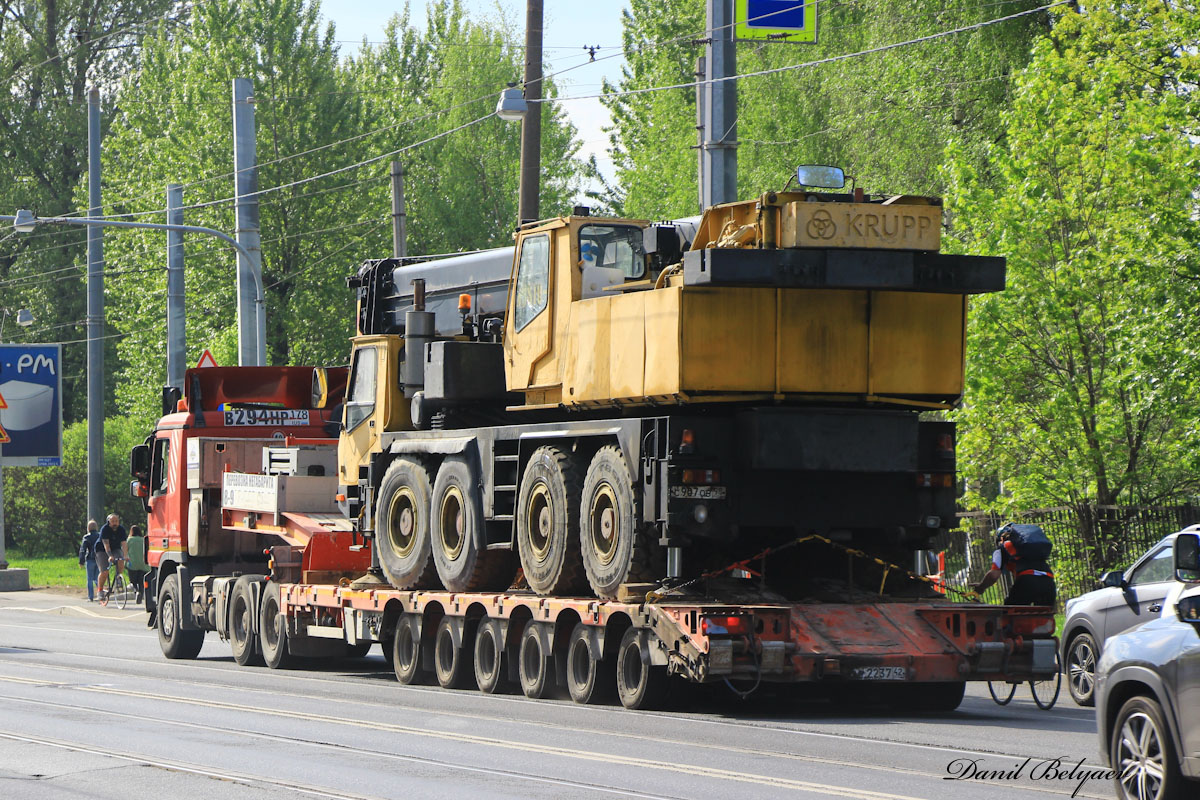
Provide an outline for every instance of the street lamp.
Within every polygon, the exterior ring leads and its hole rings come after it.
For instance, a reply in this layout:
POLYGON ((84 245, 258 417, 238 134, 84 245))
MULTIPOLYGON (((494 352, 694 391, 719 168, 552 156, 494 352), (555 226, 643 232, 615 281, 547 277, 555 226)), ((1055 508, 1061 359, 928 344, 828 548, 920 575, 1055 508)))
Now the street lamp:
POLYGON ((0 343, 3 343, 3 330, 4 324, 9 316, 15 316, 15 321, 18 326, 23 327, 27 327, 31 326, 34 320, 32 313, 27 309, 18 309, 14 314, 7 309, 3 309, 2 317, 0 317, 0 343))
MULTIPOLYGON (((12 222, 15 232, 26 233, 31 232, 39 225, 69 225, 142 229, 200 233, 219 238, 232 246, 252 264, 253 258, 243 245, 227 234, 211 228, 195 226, 125 221, 95 218, 71 217, 37 217, 30 210, 22 209, 14 216, 0 215, 0 220, 12 222)), ((252 271, 256 289, 255 304, 255 317, 260 320, 265 319, 264 298, 264 290, 261 275, 256 271, 252 271)), ((265 341, 256 336, 255 351, 256 366, 265 366, 265 341)), ((258 330, 263 327, 259 325, 254 328, 258 330)))
POLYGON ((521 122, 528 112, 528 105, 525 99, 523 91, 511 83, 508 88, 502 90, 496 108, 495 113, 503 120, 511 122, 521 122))

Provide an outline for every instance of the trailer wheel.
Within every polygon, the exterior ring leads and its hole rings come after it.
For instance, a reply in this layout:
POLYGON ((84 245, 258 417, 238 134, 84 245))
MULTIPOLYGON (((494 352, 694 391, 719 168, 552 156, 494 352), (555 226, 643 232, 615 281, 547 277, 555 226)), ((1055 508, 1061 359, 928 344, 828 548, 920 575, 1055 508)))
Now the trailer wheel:
POLYGON ((580 542, 583 561, 588 581, 596 596, 603 599, 614 599, 622 583, 653 580, 650 558, 650 544, 635 526, 633 479, 623 456, 616 446, 605 446, 595 453, 584 479, 580 512, 580 542))
POLYGON ((507 588, 511 583, 514 572, 511 550, 488 550, 485 543, 484 518, 478 473, 472 463, 462 456, 450 456, 445 459, 439 469, 433 489, 432 521, 434 558, 438 574, 445 589, 454 592, 495 591, 507 588))
POLYGON ((577 459, 558 448, 545 446, 536 449, 526 466, 522 477, 516 515, 517 546, 523 571, 531 589, 540 595, 572 595, 581 593, 586 583, 578 537, 579 506, 582 482, 582 469, 577 459))
POLYGON ((617 690, 620 701, 625 708, 634 710, 659 708, 665 700, 668 682, 666 667, 652 665, 649 652, 641 631, 635 628, 629 628, 622 638, 617 655, 617 690))
POLYGON ((406 457, 397 459, 387 469, 379 487, 376 520, 377 543, 380 565, 389 582, 398 589, 423 588, 435 588, 438 584, 437 569, 433 558, 430 523, 431 491, 428 471, 421 462, 406 457))
POLYGON ((264 586, 260 612, 260 641, 264 660, 267 666, 273 669, 286 669, 293 665, 294 659, 288 649, 286 627, 286 622, 280 611, 280 587, 275 581, 268 581, 264 586))
POLYGON ((581 622, 577 624, 568 641, 566 656, 567 662, 566 669, 568 690, 572 699, 578 704, 588 704, 604 702, 610 697, 615 686, 615 670, 611 661, 597 658, 592 649, 588 627, 581 622))
POLYGON ((230 605, 229 635, 232 651, 236 662, 242 666, 260 666, 264 663, 259 648, 258 637, 254 632, 254 606, 251 588, 252 580, 250 576, 240 576, 234 583, 230 605))
POLYGON ((474 635, 473 626, 464 620, 459 646, 455 644, 454 618, 443 616, 438 624, 434 642, 434 657, 435 675, 439 685, 446 689, 455 689, 468 688, 473 675, 473 657, 474 635))
POLYGON ((353 644, 347 643, 346 648, 345 658, 350 659, 357 659, 365 657, 371 649, 373 642, 369 640, 360 640, 353 644))
POLYGON ((419 626, 417 617, 405 614, 397 621, 395 634, 393 638, 393 668, 399 683, 407 685, 426 683, 427 674, 422 665, 421 642, 419 626))
POLYGON ((519 672, 521 687, 525 696, 532 699, 540 699, 548 696, 553 686, 553 672, 551 668, 548 648, 543 645, 542 634, 536 623, 528 622, 522 634, 519 656, 519 672))
POLYGON ((480 622, 475 640, 473 655, 473 665, 477 685, 481 692, 490 694, 505 690, 508 686, 504 676, 504 656, 505 652, 503 632, 499 620, 487 619, 480 622))
POLYGON ((164 655, 169 659, 193 659, 197 657, 204 643, 204 630, 183 630, 179 623, 182 596, 177 573, 172 573, 163 580, 157 604, 158 608, 157 628, 160 647, 164 655))

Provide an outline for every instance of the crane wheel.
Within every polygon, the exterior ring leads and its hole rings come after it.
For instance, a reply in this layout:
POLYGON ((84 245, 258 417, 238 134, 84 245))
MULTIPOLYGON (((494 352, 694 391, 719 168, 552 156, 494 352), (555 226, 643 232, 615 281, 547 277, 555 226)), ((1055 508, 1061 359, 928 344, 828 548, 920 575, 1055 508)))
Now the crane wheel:
POLYGON ((646 637, 639 629, 629 628, 624 634, 618 648, 616 668, 617 676, 616 682, 618 696, 624 708, 636 710, 660 708, 666 699, 668 680, 666 667, 652 665, 646 637))
POLYGON ((615 671, 612 661, 603 659, 598 643, 593 641, 588 627, 581 622, 577 624, 569 639, 566 654, 566 673, 568 690, 571 697, 578 704, 588 704, 604 702, 611 696, 615 688, 615 671))
POLYGON ((290 654, 287 643, 286 622, 280 611, 280 587, 275 581, 268 581, 263 588, 260 611, 260 641, 264 660, 267 666, 273 669, 289 668, 294 662, 294 657, 290 654))
POLYGON ((473 624, 464 621, 459 643, 455 642, 455 620, 450 617, 442 617, 437 626, 434 642, 434 658, 435 674, 438 684, 444 689, 455 689, 468 688, 473 678, 473 657, 474 635, 473 624))
POLYGON ((180 627, 180 614, 183 600, 177 573, 172 573, 162 580, 157 605, 157 630, 161 650, 168 659, 195 659, 204 645, 204 630, 185 630, 180 627))
POLYGON ((541 595, 572 595, 581 593, 586 587, 586 579, 579 547, 578 527, 582 469, 577 460, 559 448, 545 446, 535 450, 523 472, 517 506, 517 547, 523 571, 531 589, 541 595))
POLYGON ((540 699, 548 696, 554 687, 554 675, 547 633, 539 628, 537 623, 531 622, 527 623, 522 633, 519 655, 519 674, 522 691, 527 698, 540 699))
POLYGON ((385 473, 379 487, 376 518, 376 539, 380 565, 389 582, 398 589, 434 588, 438 587, 438 576, 433 557, 430 520, 431 508, 431 490, 428 470, 420 460, 405 457, 394 460, 385 473))
POLYGON ((614 599, 621 584, 653 580, 650 558, 650 541, 635 525, 633 478, 620 450, 614 446, 604 446, 596 452, 584 478, 579 516, 580 546, 587 579, 596 596, 602 599, 614 599))
POLYGON ((437 573, 445 589, 455 592, 498 591, 510 586, 515 571, 510 550, 487 550, 484 518, 478 470, 465 456, 448 456, 440 466, 433 489, 432 517, 433 551, 437 573))
POLYGON ((253 581, 250 576, 241 576, 235 581, 230 602, 229 637, 235 662, 242 666, 261 666, 264 662, 259 648, 258 635, 254 633, 254 617, 255 611, 251 585, 253 581))
POLYGON ((393 652, 392 665, 398 681, 404 685, 422 684, 426 682, 427 673, 422 664, 422 646, 420 624, 417 616, 406 614, 399 618, 392 641, 393 652))

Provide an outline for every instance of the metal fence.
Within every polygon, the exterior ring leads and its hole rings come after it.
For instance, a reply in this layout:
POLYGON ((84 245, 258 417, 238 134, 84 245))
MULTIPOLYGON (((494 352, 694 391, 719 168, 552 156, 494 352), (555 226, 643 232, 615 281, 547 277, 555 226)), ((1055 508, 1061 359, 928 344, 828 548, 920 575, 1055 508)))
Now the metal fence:
MULTIPOLYGON (((1041 525, 1054 545, 1051 563, 1057 583, 1060 608, 1068 599, 1096 588, 1098 576, 1104 571, 1126 568, 1152 545, 1165 536, 1200 521, 1200 506, 1187 504, 1159 507, 1101 506, 1090 505, 1029 510, 1003 517, 987 512, 959 513, 960 528, 952 532, 952 542, 945 555, 945 580, 951 586, 964 589, 977 582, 990 567, 994 544, 994 531, 1009 521, 1041 525)), ((1007 577, 984 595, 988 601, 1001 602, 1012 582, 1007 577)))

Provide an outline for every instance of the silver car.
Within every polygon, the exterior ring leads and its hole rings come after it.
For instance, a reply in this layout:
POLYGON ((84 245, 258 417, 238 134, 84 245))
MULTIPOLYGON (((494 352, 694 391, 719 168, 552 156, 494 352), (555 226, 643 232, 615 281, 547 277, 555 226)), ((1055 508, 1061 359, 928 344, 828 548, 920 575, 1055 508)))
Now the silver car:
MULTIPOLYGON (((1094 705, 1095 670, 1105 642, 1110 638, 1141 623, 1160 616, 1168 595, 1180 586, 1174 579, 1172 545, 1178 533, 1168 536, 1152 547, 1127 570, 1108 572, 1101 576, 1101 588, 1068 601, 1065 610, 1065 619, 1061 639, 1062 647, 1061 662, 1064 666, 1071 696, 1081 707, 1094 705)), ((1200 524, 1183 529, 1187 532, 1200 532, 1200 524)))
POLYGON ((1200 540, 1194 533, 1178 537, 1178 550, 1172 564, 1179 590, 1165 601, 1167 609, 1160 617, 1111 638, 1098 664, 1094 694, 1101 756, 1111 767, 1118 800, 1178 800, 1200 797, 1200 585, 1200 540))

